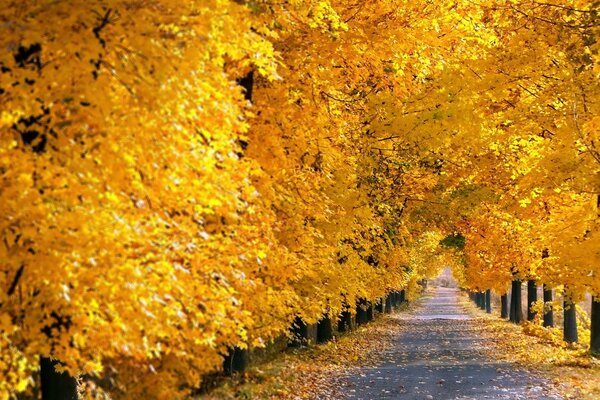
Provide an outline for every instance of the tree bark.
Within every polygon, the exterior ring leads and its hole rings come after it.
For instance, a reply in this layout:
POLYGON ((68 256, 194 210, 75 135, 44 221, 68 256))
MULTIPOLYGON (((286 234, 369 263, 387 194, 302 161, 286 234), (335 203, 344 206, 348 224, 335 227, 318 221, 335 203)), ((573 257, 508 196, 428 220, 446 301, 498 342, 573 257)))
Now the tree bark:
POLYGON ((373 320, 374 318, 374 312, 373 314, 374 307, 372 302, 368 302, 367 305, 367 311, 366 309, 367 315, 367 322, 369 322, 373 320))
POLYGON ((486 312, 489 314, 491 314, 492 310, 491 305, 491 290, 489 289, 487 289, 485 293, 486 312))
POLYGON ((367 308, 368 305, 366 300, 364 299, 359 299, 356 310, 356 321, 357 325, 359 325, 366 324, 368 321, 367 308))
MULTIPOLYGON (((551 307, 548 310, 544 312, 543 325, 545 327, 553 327, 554 325, 553 311, 551 307)), ((544 285, 543 297, 545 305, 545 310, 546 308, 546 303, 554 301, 553 300, 553 293, 552 288, 548 288, 547 285, 544 285)))
POLYGON ((237 82, 241 87, 245 89, 244 91, 244 95, 245 99, 251 101, 252 99, 253 90, 254 76, 254 71, 250 71, 247 75, 243 77, 238 79, 237 82))
POLYGON ((563 302, 564 312, 564 341, 568 343, 578 343, 578 336, 576 316, 576 311, 575 304, 566 298, 563 302))
POLYGON ((501 318, 507 318, 509 317, 508 300, 508 296, 505 292, 505 294, 501 295, 501 318))
POLYGON ((512 285, 511 297, 510 310, 510 321, 517 324, 521 323, 523 320, 522 302, 521 295, 522 290, 521 285, 521 280, 513 280, 512 285))
POLYGON ((228 353, 224 358, 223 367, 224 373, 229 376, 233 375, 235 373, 239 373, 243 372, 247 369, 249 362, 249 354, 248 349, 242 349, 238 347, 233 347, 235 348, 230 349, 228 353))
POLYGON ((479 307, 481 310, 485 310, 486 308, 486 301, 485 294, 484 292, 480 292, 479 295, 479 307))
POLYGON ((392 295, 388 294, 385 299, 385 313, 391 313, 392 311, 392 305, 391 296, 392 295))
POLYGON ((379 313, 383 313, 384 311, 384 307, 385 305, 384 300, 382 297, 377 304, 376 307, 376 309, 379 313))
POLYGON ((564 305, 564 338, 565 342, 570 343, 578 343, 578 335, 576 319, 576 312, 575 305, 565 300, 564 305))
POLYGON ((529 321, 533 321, 535 317, 535 312, 533 312, 532 308, 533 302, 534 304, 537 300, 537 286, 536 282, 532 280, 528 280, 527 285, 527 297, 528 301, 527 308, 527 320, 529 321))
POLYGON ((77 383, 76 378, 74 378, 65 372, 61 373, 56 372, 55 368, 60 362, 44 357, 40 357, 40 374, 41 384, 42 400, 77 400, 77 383))
POLYGON ((590 347, 590 351, 592 355, 596 356, 600 356, 600 299, 596 297, 592 298, 591 317, 591 328, 590 347))
POLYGON ((307 346, 311 340, 314 340, 314 333, 311 334, 311 332, 314 328, 314 324, 310 326, 303 321, 300 317, 296 317, 292 325, 291 330, 292 334, 292 338, 290 342, 290 347, 294 347, 307 346))
POLYGON ((317 343, 323 343, 329 341, 333 338, 333 330, 331 320, 328 315, 324 315, 322 319, 318 322, 317 327, 317 343))
POLYGON ((351 311, 346 310, 341 313, 340 318, 338 322, 338 331, 341 332, 346 332, 351 330, 353 326, 352 316, 350 312, 351 311))

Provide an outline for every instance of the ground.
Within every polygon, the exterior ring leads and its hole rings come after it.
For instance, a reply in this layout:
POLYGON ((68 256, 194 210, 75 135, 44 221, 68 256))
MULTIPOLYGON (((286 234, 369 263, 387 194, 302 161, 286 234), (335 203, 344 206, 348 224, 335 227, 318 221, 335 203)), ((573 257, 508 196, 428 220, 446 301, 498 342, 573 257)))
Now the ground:
POLYGON ((351 399, 545 399, 562 399, 550 382, 539 375, 508 362, 493 359, 485 349, 491 344, 481 331, 479 322, 461 300, 458 288, 436 288, 409 312, 396 315, 394 322, 407 328, 393 339, 391 346, 381 352, 375 365, 354 371, 343 382, 351 399))
POLYGON ((600 399, 600 367, 597 361, 580 351, 557 348, 541 339, 525 335, 522 328, 476 309, 463 293, 454 288, 435 287, 429 289, 419 300, 391 315, 386 315, 374 322, 327 344, 306 349, 287 352, 267 363, 254 367, 245 375, 225 382, 212 393, 199 397, 205 399, 399 399, 465 400, 470 399, 600 399))

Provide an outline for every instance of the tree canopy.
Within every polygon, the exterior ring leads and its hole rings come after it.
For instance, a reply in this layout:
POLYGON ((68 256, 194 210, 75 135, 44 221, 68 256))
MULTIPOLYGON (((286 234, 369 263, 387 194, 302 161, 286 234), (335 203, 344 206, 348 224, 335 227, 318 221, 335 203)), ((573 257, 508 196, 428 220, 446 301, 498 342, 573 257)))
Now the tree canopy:
POLYGON ((212 0, 8 0, 0 11, 0 374, 0 400, 32 388, 39 356, 53 357, 73 376, 85 374, 110 380, 114 398, 184 398, 206 375, 219 369, 229 348, 260 347, 287 331, 297 316, 308 322, 336 316, 360 299, 376 301, 394 290, 407 289, 410 296, 419 280, 435 275, 441 266, 451 263, 463 287, 504 292, 513 278, 534 279, 554 287, 565 286, 575 301, 588 292, 600 297, 600 211, 600 2, 587 0, 400 1, 292 0, 288 2, 212 0))

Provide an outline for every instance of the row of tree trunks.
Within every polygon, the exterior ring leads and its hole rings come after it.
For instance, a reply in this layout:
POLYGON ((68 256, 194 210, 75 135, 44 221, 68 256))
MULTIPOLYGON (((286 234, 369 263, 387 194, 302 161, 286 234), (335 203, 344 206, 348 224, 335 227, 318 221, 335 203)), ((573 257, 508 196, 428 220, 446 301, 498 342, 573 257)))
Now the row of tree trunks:
POLYGON ((492 308, 491 305, 491 290, 487 289, 486 291, 482 292, 475 292, 470 294, 470 297, 479 308, 486 311, 487 313, 491 313, 492 308))
MULTIPOLYGON (((568 295, 563 299, 563 338, 566 343, 578 343, 577 316, 576 305, 571 301, 568 295)), ((600 354, 600 301, 593 297, 591 309, 591 325, 590 352, 593 354, 600 354)), ((510 321, 518 323, 523 319, 519 319, 518 315, 521 308, 520 300, 521 282, 516 280, 513 283, 513 289, 511 298, 510 321), (513 299, 515 302, 513 306, 513 299)), ((532 306, 537 300, 537 282, 529 280, 527 286, 527 320, 533 321, 535 317, 535 313, 532 306)), ((545 308, 543 315, 543 327, 554 327, 554 316, 551 308, 545 308)), ((544 303, 551 303, 553 300, 553 290, 545 285, 543 287, 543 299, 544 303)))
MULTIPOLYGON (((501 318, 507 318, 512 322, 518 324, 524 320, 522 304, 522 282, 519 280, 513 280, 509 302, 508 294, 501 295, 500 299, 501 303, 500 310, 500 314, 501 318)), ((578 343, 577 317, 576 306, 566 295, 563 304, 564 313, 563 316, 563 339, 568 343, 578 343)), ((591 324, 590 353, 596 356, 600 355, 600 299, 594 297, 592 300, 591 311, 591 324)), ((535 313, 533 309, 533 304, 538 301, 537 292, 537 282, 530 280, 527 283, 527 320, 532 322, 535 318, 535 313)), ((484 292, 472 292, 468 295, 475 304, 480 308, 489 313, 491 312, 491 293, 489 289, 484 292)), ((543 315, 543 327, 554 327, 554 316, 551 308, 545 308, 543 315)), ((544 285, 543 288, 543 299, 544 303, 549 303, 553 301, 553 293, 552 289, 544 285)))
MULTIPOLYGON (((56 372, 55 367, 60 364, 58 361, 43 357, 40 360, 40 371, 42 400, 77 400, 77 379, 65 373, 56 372)), ((353 329, 356 324, 365 324, 374 319, 374 306, 379 313, 389 313, 406 301, 406 291, 392 292, 380 301, 376 306, 364 299, 360 299, 357 305, 355 319, 348 308, 342 312, 338 321, 337 328, 338 332, 347 332, 353 329)), ((330 316, 326 315, 315 325, 306 324, 300 317, 296 318, 290 329, 292 336, 288 346, 296 347, 309 345, 311 342, 324 343, 333 339, 333 324, 330 316)), ((233 346, 225 356, 223 362, 223 372, 229 376, 243 372, 247 369, 250 362, 250 350, 233 346)))

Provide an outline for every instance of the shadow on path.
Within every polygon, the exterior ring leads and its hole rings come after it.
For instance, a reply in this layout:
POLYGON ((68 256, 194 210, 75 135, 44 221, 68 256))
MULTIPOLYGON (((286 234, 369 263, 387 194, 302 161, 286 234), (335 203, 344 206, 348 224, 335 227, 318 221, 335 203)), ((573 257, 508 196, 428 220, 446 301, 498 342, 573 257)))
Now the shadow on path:
POLYGON ((377 365, 369 368, 361 368, 342 381, 343 389, 349 399, 433 399, 437 400, 462 399, 518 399, 551 400, 563 398, 551 391, 551 385, 540 376, 509 363, 490 360, 483 350, 490 345, 478 333, 478 323, 467 310, 457 288, 433 288, 430 293, 418 302, 409 313, 396 314, 391 322, 403 327, 392 341, 391 346, 379 355, 377 365))

